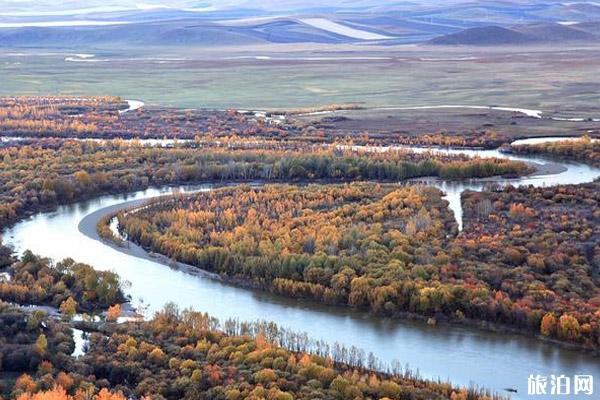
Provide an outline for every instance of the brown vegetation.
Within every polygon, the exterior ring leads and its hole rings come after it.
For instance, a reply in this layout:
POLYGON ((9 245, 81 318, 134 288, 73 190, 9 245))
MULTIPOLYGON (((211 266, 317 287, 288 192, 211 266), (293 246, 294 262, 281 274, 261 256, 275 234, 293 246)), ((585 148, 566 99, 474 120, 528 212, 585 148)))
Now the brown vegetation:
POLYGON ((510 147, 512 151, 519 154, 525 154, 548 155, 582 162, 596 166, 600 166, 600 140, 596 139, 592 140, 589 136, 585 136, 577 140, 569 140, 532 145, 519 145, 510 147))

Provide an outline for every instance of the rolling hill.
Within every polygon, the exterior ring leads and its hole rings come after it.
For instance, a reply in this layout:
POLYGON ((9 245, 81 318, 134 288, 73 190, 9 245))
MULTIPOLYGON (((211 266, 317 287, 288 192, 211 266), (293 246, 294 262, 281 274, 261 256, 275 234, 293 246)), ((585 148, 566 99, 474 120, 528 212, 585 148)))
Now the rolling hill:
POLYGON ((520 32, 506 28, 497 26, 489 26, 485 27, 479 27, 466 29, 459 32, 449 34, 438 37, 428 41, 428 44, 439 45, 495 45, 522 44, 532 41, 532 38, 520 32))
POLYGON ((579 29, 576 24, 568 26, 555 23, 549 24, 535 24, 516 26, 513 29, 531 38, 536 41, 554 42, 567 41, 582 41, 598 39, 595 35, 592 34, 579 29))
POLYGON ((336 44, 369 42, 389 45, 426 43, 440 45, 508 45, 529 43, 598 40, 599 35, 600 7, 596 3, 523 0, 518 1, 502 0, 471 1, 455 0, 442 3, 432 1, 400 2, 389 0, 337 0, 325 6, 313 0, 287 0, 280 2, 268 1, 257 4, 244 0, 227 0, 214 4, 207 1, 183 0, 161 4, 158 0, 146 3, 110 0, 85 2, 87 8, 75 7, 80 2, 68 0, 56 9, 52 9, 48 0, 38 2, 39 7, 27 6, 12 0, 0 0, 0 48, 5 47, 101 47, 109 45, 154 46, 177 46, 190 45, 211 47, 276 43, 305 43, 336 44))
POLYGON ((108 44, 120 44, 145 46, 156 45, 183 45, 216 46, 239 45, 266 43, 301 43, 305 42, 322 43, 341 43, 357 41, 357 38, 334 32, 291 19, 278 19, 267 22, 241 26, 225 25, 208 21, 184 20, 138 23, 104 26, 27 27, 0 29, 0 47, 37 46, 69 47, 78 46, 96 46, 108 44))
POLYGON ((471 28, 437 37, 427 42, 428 44, 437 45, 462 45, 483 46, 506 45, 519 45, 529 43, 546 43, 596 41, 600 39, 600 36, 593 33, 588 30, 578 28, 577 24, 569 26, 554 23, 540 24, 518 25, 513 27, 489 26, 471 28))

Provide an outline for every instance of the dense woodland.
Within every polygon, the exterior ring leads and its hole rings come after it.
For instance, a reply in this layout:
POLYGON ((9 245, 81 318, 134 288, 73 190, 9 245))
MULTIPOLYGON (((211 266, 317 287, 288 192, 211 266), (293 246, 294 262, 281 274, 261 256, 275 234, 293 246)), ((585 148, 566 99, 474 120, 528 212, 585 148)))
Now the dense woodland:
MULTIPOLYGON (((70 356, 74 349, 74 343, 70 327, 58 320, 49 317, 42 311, 27 312, 0 300, 0 397, 9 395, 13 389, 17 378, 24 373, 33 374, 48 367, 52 370, 52 365, 65 365, 71 360, 70 356)), ((35 384, 29 380, 26 387, 33 389, 35 384)), ((25 380, 21 379, 21 384, 25 384, 25 380)))
POLYGON ((122 284, 119 278, 115 273, 107 271, 96 271, 89 265, 77 263, 70 258, 54 264, 48 259, 37 256, 27 250, 18 261, 13 263, 2 270, 9 274, 10 279, 0 279, 0 299, 18 304, 39 305, 49 305, 72 313, 105 309, 112 305, 125 301, 122 284))
MULTIPOLYGON (((433 133, 415 138, 400 135, 382 136, 365 132, 327 132, 327 128, 264 115, 231 111, 144 109, 123 113, 127 103, 113 98, 47 98, 0 98, 0 135, 30 137, 23 141, 0 142, 0 229, 33 213, 107 193, 121 193, 164 185, 260 181, 264 185, 227 187, 195 195, 176 195, 118 215, 121 233, 144 247, 218 274, 236 284, 254 286, 286 296, 368 310, 381 316, 421 318, 431 324, 447 321, 518 331, 599 351, 600 347, 600 183, 546 188, 519 188, 463 194, 464 231, 460 232, 441 192, 431 187, 396 185, 411 178, 436 177, 447 179, 483 178, 498 175, 519 176, 533 171, 522 162, 352 147, 356 144, 376 145, 405 144, 496 147, 507 140, 501 133, 480 132, 460 138, 433 133), (165 138, 194 140, 164 148, 117 140, 98 142, 72 140, 64 138, 165 138)), ((125 296, 119 276, 68 259, 56 263, 28 252, 15 260, 10 250, 0 245, 0 273, 0 301, 0 398, 32 399, 119 400, 127 398, 178 399, 488 399, 494 397, 484 391, 457 389, 448 384, 423 380, 395 366, 383 366, 358 350, 326 345, 270 324, 227 321, 222 324, 207 315, 168 307, 149 321, 115 324, 112 317, 99 323, 77 322, 91 333, 88 352, 78 359, 70 356, 74 347, 68 317, 77 312, 96 312, 112 306, 106 316, 117 315, 125 296), (59 307, 60 313, 50 317, 40 312, 16 308, 4 302, 59 307)), ((515 152, 553 155, 598 165, 598 143, 587 140, 512 148, 515 152)), ((110 235, 105 226, 100 226, 104 236, 110 235)))
POLYGON ((333 147, 325 149, 285 150, 230 149, 224 148, 200 150, 192 148, 153 148, 113 142, 105 143, 49 140, 31 144, 15 144, 0 149, 0 227, 13 222, 26 213, 87 198, 100 193, 124 192, 143 189, 151 185, 169 185, 202 182, 218 182, 235 180, 294 181, 312 180, 347 181, 356 179, 394 181, 426 176, 437 176, 457 179, 465 177, 484 177, 496 175, 520 175, 531 171, 524 163, 495 159, 472 159, 462 156, 442 156, 398 151, 378 152, 343 150, 333 147))
POLYGON ((36 137, 51 136, 80 136, 91 135, 99 131, 101 125, 118 120, 119 109, 127 108, 127 103, 115 97, 81 98, 27 97, 0 97, 0 133, 6 136, 32 136, 36 137))
MULTIPOLYGON (((73 381, 62 369, 71 369, 75 358, 71 357, 75 346, 71 327, 66 322, 78 312, 97 311, 108 309, 110 305, 118 304, 124 300, 119 277, 115 273, 95 271, 91 266, 77 263, 70 259, 54 264, 49 260, 35 255, 27 251, 18 259, 13 256, 10 249, 0 244, 0 270, 3 274, 0 278, 0 396, 12 394, 10 398, 29 399, 28 393, 39 390, 48 390, 57 385, 70 389, 68 383, 73 381), (39 381, 35 383, 29 374, 39 377, 39 381)), ((82 389, 93 388, 92 383, 82 384, 82 389)), ((63 398, 47 395, 47 399, 63 398)), ((78 397, 82 399, 87 399, 92 397, 78 397)))
POLYGON ((577 140, 569 140, 531 145, 520 145, 511 147, 511 151, 520 154, 550 155, 551 156, 582 162, 596 166, 600 166, 600 140, 585 136, 577 140))
POLYGON ((540 188, 526 187, 517 189, 510 187, 501 192, 468 193, 464 197, 465 231, 455 239, 451 255, 465 276, 486 282, 491 290, 485 306, 477 317, 505 321, 533 329, 537 327, 542 335, 565 341, 587 344, 598 348, 600 341, 600 182, 590 184, 540 188))
MULTIPOLYGON (((85 355, 77 357, 71 356, 75 347, 71 326, 64 317, 76 311, 68 309, 67 300, 60 304, 62 318, 47 315, 43 310, 18 308, 4 301, 15 301, 10 293, 0 292, 0 397, 22 400, 123 400, 127 398, 162 399, 339 399, 351 398, 366 399, 496 399, 500 397, 479 389, 458 389, 447 383, 424 380, 398 363, 383 365, 373 357, 356 348, 347 348, 312 340, 304 334, 283 329, 270 322, 243 322, 228 319, 222 323, 207 314, 188 310, 180 311, 170 303, 147 322, 114 323, 109 317, 99 323, 88 318, 74 323, 89 332, 85 355)), ((115 301, 120 301, 119 295, 110 298, 111 290, 102 290, 105 279, 119 281, 115 274, 96 272, 69 259, 50 267, 49 261, 27 252, 16 260, 5 247, 1 247, 4 255, 3 266, 10 265, 11 282, 36 281, 33 292, 52 291, 57 293, 55 297, 42 300, 37 304, 52 305, 69 293, 80 304, 90 303, 88 296, 93 295, 95 305, 105 309, 115 301), (80 292, 76 285, 84 282, 95 286, 80 292)))
POLYGON ((37 314, 30 314, 0 303, 1 333, 0 340, 8 341, 2 347, 17 348, 31 364, 15 364, 16 356, 4 360, 5 371, 12 371, 13 378, 0 380, 2 390, 8 397, 20 400, 120 400, 128 398, 161 399, 208 399, 212 400, 259 399, 408 399, 497 399, 501 397, 479 389, 457 389, 446 383, 423 380, 411 372, 394 365, 385 373, 370 370, 379 365, 372 357, 368 358, 359 350, 340 347, 327 348, 300 335, 280 329, 272 323, 243 323, 228 321, 222 324, 207 314, 189 311, 181 312, 169 304, 148 322, 94 325, 97 332, 90 334, 87 353, 79 358, 69 357, 73 347, 68 325, 37 314))
POLYGON ((119 217, 119 224, 131 240, 171 257, 204 269, 258 285, 288 296, 313 298, 328 303, 346 303, 356 306, 370 306, 374 311, 391 313, 398 308, 395 297, 397 291, 390 286, 405 276, 418 276, 419 270, 412 270, 413 259, 434 258, 447 233, 456 228, 453 218, 437 189, 411 186, 404 188, 366 184, 352 184, 340 186, 310 186, 306 187, 272 186, 256 189, 245 187, 219 189, 209 193, 171 199, 119 217))
POLYGON ((120 227, 131 241, 178 260, 227 277, 243 284, 251 284, 288 296, 369 309, 378 314, 397 316, 407 312, 432 319, 485 321, 592 347, 600 347, 600 281, 598 277, 600 261, 599 184, 542 189, 508 189, 502 192, 470 193, 464 196, 465 230, 457 236, 454 221, 437 189, 412 186, 402 188, 370 184, 350 184, 341 186, 269 186, 262 188, 234 187, 188 196, 176 196, 119 216, 120 227), (574 326, 568 333, 553 327, 549 333, 543 326, 553 314, 558 328, 563 323, 574 326))

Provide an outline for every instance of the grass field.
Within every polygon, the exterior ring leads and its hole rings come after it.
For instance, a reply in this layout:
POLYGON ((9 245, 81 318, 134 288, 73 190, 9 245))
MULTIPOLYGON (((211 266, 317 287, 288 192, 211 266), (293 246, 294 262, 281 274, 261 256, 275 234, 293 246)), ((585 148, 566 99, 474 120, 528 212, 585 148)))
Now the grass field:
POLYGON ((148 104, 216 108, 291 108, 337 103, 359 102, 369 106, 404 106, 449 104, 496 105, 541 109, 547 112, 557 111, 566 116, 598 117, 597 94, 600 90, 597 74, 600 67, 600 46, 566 50, 543 48, 529 50, 407 47, 362 49, 344 48, 328 51, 324 49, 295 51, 283 53, 267 49, 249 49, 221 52, 185 48, 168 54, 147 51, 143 54, 127 50, 91 51, 96 57, 84 59, 73 55, 77 50, 37 53, 31 49, 0 49, 0 95, 30 94, 117 95, 144 100, 148 104), (68 56, 77 61, 66 61, 68 56))

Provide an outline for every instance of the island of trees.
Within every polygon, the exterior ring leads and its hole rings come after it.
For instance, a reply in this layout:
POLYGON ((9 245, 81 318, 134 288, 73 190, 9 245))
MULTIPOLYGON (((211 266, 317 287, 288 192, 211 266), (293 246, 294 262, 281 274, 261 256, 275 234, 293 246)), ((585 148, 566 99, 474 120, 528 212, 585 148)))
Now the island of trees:
POLYGON ((88 312, 105 309, 114 304, 121 303, 126 300, 122 288, 122 283, 115 273, 108 271, 97 271, 89 265, 78 263, 71 259, 67 259, 53 265, 50 260, 35 255, 27 250, 19 260, 6 268, 5 272, 10 276, 10 280, 0 280, 0 299, 17 304, 38 305, 49 305, 56 308, 67 309, 71 312, 88 312))
POLYGON ((427 187, 353 183, 340 186, 333 185, 242 187, 224 188, 210 192, 164 199, 118 215, 120 228, 128 239, 151 250, 220 275, 239 284, 256 286, 287 296, 368 309, 377 314, 392 316, 419 316, 431 321, 446 320, 497 324, 596 349, 600 346, 600 281, 597 273, 600 254, 599 184, 538 189, 530 187, 497 192, 469 193, 464 195, 465 229, 458 236, 456 224, 439 190, 427 187))

